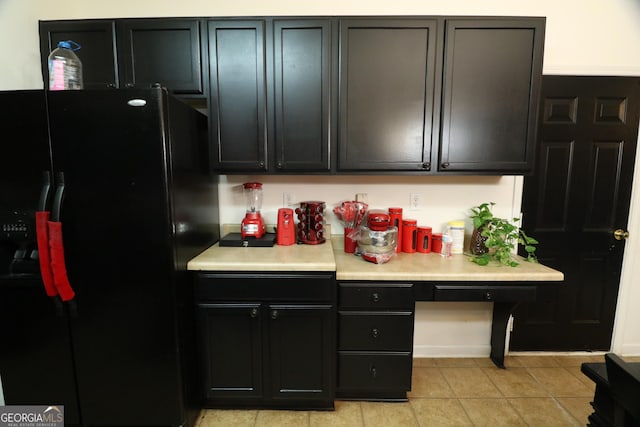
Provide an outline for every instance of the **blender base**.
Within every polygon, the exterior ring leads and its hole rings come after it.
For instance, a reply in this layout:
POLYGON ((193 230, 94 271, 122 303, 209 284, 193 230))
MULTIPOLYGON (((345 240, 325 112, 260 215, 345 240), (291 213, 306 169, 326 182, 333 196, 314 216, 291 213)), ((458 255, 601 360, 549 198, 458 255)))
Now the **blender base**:
POLYGON ((276 241, 276 233, 265 233, 261 238, 257 238, 248 236, 243 239, 241 233, 237 232, 238 233, 229 233, 219 240, 219 247, 273 247, 276 241))

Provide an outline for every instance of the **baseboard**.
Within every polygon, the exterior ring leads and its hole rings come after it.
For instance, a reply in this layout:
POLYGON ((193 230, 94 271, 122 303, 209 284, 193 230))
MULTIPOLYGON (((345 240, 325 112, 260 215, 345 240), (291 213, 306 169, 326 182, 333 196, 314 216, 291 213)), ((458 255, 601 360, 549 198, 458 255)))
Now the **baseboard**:
POLYGON ((640 344, 626 344, 622 346, 621 345, 621 350, 619 354, 623 356, 640 356, 640 344))
POLYGON ((488 357, 491 349, 490 345, 444 346, 435 346, 422 345, 418 346, 414 346, 413 354, 413 358, 428 357, 488 357))

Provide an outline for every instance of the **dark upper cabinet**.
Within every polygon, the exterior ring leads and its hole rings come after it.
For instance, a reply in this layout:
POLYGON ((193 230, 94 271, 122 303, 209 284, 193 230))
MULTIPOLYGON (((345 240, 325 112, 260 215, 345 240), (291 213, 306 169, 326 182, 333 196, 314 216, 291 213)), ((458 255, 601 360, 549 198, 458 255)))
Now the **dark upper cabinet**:
POLYGON ((76 52, 83 64, 83 77, 85 89, 137 87, 149 87, 155 83, 159 83, 175 94, 187 95, 200 95, 204 93, 203 85, 200 40, 200 25, 197 19, 154 19, 40 21, 40 39, 41 57, 45 87, 48 87, 48 77, 47 60, 50 51, 55 48, 59 40, 73 40, 82 47, 76 52))
POLYGON ((274 115, 275 119, 274 128, 275 166, 277 170, 288 171, 312 170, 317 171, 328 171, 330 166, 329 147, 331 136, 330 119, 331 109, 332 37, 332 20, 276 20, 273 24, 274 65, 273 70, 273 96, 275 103, 274 115))
POLYGON ((116 53, 115 22, 111 20, 85 20, 81 21, 40 21, 40 43, 41 59, 44 87, 48 88, 48 57, 51 51, 56 48, 59 41, 72 40, 82 47, 75 52, 83 64, 83 80, 85 89, 98 89, 110 87, 118 87, 119 83, 116 53))
POLYGON ((438 166, 438 172, 480 172, 525 173, 531 171, 533 165, 537 106, 541 75, 545 19, 488 19, 447 19, 445 37, 440 160, 438 166))
POLYGON ((427 171, 431 169, 436 70, 437 20, 397 20, 378 19, 374 20, 341 20, 340 39, 340 117, 338 170, 427 171))
POLYGON ((267 166, 266 147, 267 130, 266 123, 265 50, 264 31, 264 22, 260 20, 252 21, 229 21, 208 21, 208 52, 210 68, 210 100, 209 104, 210 118, 210 131, 213 157, 212 165, 215 170, 224 171, 266 171, 267 166))
POLYGON ((331 121, 332 25, 330 20, 304 20, 271 19, 246 21, 230 20, 208 21, 208 52, 210 68, 210 125, 213 148, 213 168, 218 171, 235 172, 257 171, 262 172, 330 171, 330 160, 331 121))
POLYGON ((120 64, 122 87, 149 87, 155 83, 159 83, 177 94, 203 94, 202 64, 200 46, 200 25, 198 20, 192 19, 127 19, 117 21, 118 60, 120 64))

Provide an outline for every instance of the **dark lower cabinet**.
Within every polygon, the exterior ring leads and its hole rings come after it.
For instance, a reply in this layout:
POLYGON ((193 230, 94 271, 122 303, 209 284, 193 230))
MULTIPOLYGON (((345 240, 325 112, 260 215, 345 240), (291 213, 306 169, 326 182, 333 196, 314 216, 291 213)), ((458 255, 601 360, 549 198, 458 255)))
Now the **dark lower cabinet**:
POLYGON ((198 294, 197 306, 201 356, 201 377, 204 405, 208 407, 274 408, 289 409, 333 409, 335 393, 335 307, 332 302, 335 286, 334 275, 311 276, 302 274, 261 274, 252 277, 240 274, 206 275, 197 280, 198 294), (298 285, 298 294, 285 292, 293 285, 298 285), (308 284, 310 289, 305 294, 304 287, 308 284))
POLYGON ((338 285, 339 300, 338 323, 338 373, 337 398, 348 399, 402 401, 407 399, 406 394, 411 388, 414 318, 414 306, 413 285, 402 283, 379 283, 345 282, 338 285))

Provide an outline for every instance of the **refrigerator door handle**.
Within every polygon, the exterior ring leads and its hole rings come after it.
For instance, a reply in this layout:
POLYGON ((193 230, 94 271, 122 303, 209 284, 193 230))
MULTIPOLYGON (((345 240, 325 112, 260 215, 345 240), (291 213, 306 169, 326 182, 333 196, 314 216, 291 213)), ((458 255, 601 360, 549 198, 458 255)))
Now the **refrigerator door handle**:
POLYGON ((61 210, 64 196, 65 185, 64 172, 57 172, 56 175, 56 190, 54 196, 51 215, 51 221, 59 221, 60 219, 61 210))
POLYGON ((39 200, 37 208, 38 211, 46 211, 48 206, 51 189, 51 175, 50 171, 43 171, 43 182, 42 186, 39 200))

